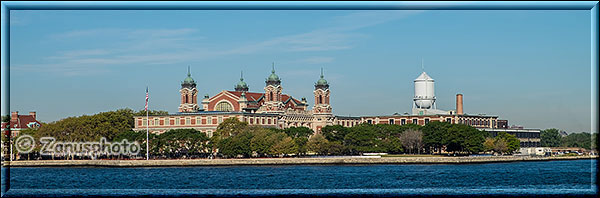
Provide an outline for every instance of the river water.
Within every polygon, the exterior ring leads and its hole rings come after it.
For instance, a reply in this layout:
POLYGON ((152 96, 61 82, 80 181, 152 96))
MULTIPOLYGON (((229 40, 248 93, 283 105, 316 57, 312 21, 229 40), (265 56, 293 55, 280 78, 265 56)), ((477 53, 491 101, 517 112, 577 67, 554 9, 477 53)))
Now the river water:
MULTIPOLYGON (((4 195, 12 196, 117 195, 137 194, 146 195, 207 195, 211 196, 248 195, 306 195, 310 194, 323 195, 381 195, 385 196, 404 195, 439 195, 444 194, 459 195, 499 194, 593 195, 597 193, 595 177, 596 173, 596 160, 566 160, 560 161, 524 162, 447 165, 300 165, 278 166, 231 166, 209 167, 169 167, 135 168, 77 167, 34 167, 10 168, 10 191, 4 195)), ((5 172, 2 176, 4 181, 5 172)))

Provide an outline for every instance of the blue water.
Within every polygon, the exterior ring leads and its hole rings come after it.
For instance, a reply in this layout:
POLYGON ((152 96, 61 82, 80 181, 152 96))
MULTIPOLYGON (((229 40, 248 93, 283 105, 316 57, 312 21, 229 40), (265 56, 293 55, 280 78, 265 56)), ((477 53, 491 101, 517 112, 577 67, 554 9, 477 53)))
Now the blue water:
POLYGON ((286 166, 232 166, 210 167, 162 167, 150 168, 56 167, 10 168, 10 190, 5 196, 49 196, 72 195, 123 195, 127 194, 158 195, 278 195, 282 194, 293 195, 319 194, 324 195, 355 195, 440 194, 466 195, 477 194, 597 194, 595 178, 596 172, 596 160, 566 160, 564 161, 526 162, 450 165, 308 165, 286 166))

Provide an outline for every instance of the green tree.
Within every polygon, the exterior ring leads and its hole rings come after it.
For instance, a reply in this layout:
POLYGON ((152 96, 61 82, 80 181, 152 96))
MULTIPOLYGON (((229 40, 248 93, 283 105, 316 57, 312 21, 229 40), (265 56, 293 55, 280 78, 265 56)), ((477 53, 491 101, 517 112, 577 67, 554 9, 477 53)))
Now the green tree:
POLYGON ((293 142, 291 137, 286 137, 275 143, 271 148, 271 153, 273 153, 277 155, 281 155, 282 153, 285 157, 285 155, 295 153, 296 151, 294 147, 294 142, 293 142))
POLYGON ((502 153, 508 153, 510 154, 520 149, 520 141, 516 137, 515 135, 511 135, 505 132, 500 132, 495 138, 497 141, 500 140, 504 141, 506 144, 506 150, 499 151, 502 153))
POLYGON ((463 124, 454 124, 448 128, 447 145, 447 152, 456 152, 477 153, 483 151, 484 149, 483 143, 485 142, 485 138, 487 135, 485 131, 481 131, 473 127, 463 124))
POLYGON ((244 131, 233 136, 231 136, 223 139, 218 143, 219 151, 222 154, 228 157, 235 157, 239 156, 246 157, 251 157, 252 151, 250 147, 250 143, 252 138, 252 133, 249 131, 244 131))
POLYGON ((340 125, 330 125, 323 127, 321 130, 321 134, 329 141, 343 141, 345 137, 348 133, 349 132, 348 128, 344 127, 340 125))
POLYGON ((2 115, 1 118, 1 122, 9 122, 10 120, 10 116, 6 115, 2 115))
POLYGON ((430 151, 436 151, 440 153, 442 149, 447 143, 447 139, 448 129, 453 125, 448 122, 431 122, 422 127, 423 135, 423 143, 426 149, 430 151))
POLYGON ((307 137, 307 138, 314 133, 313 130, 307 127, 292 127, 284 129, 285 134, 286 134, 290 137, 294 138, 303 137, 307 137))
POLYGON ((319 134, 312 135, 309 139, 307 143, 307 147, 308 151, 311 151, 318 154, 324 155, 328 154, 328 146, 326 145, 330 142, 326 139, 325 139, 323 135, 319 134))
POLYGON ((235 136, 240 133, 241 133, 245 130, 249 123, 240 121, 239 119, 235 117, 225 119, 222 123, 220 123, 217 127, 215 135, 220 138, 226 138, 231 136, 235 136))
POLYGON ((541 146, 546 147, 559 147, 561 143, 561 137, 559 133, 559 130, 554 128, 549 129, 543 130, 542 130, 540 134, 541 144, 541 146))
POLYGON ((561 138, 561 146, 566 147, 578 147, 587 149, 591 149, 592 143, 592 136, 590 133, 582 132, 580 133, 572 133, 566 136, 561 138))

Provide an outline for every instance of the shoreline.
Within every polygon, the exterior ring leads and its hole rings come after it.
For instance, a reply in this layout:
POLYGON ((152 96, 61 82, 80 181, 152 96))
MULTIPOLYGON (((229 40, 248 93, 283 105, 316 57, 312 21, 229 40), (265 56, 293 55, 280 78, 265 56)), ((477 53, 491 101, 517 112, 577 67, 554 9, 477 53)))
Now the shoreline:
MULTIPOLYGON (((41 160, 19 161, 13 161, 7 164, 6 167, 63 167, 81 166, 104 167, 172 167, 195 166, 242 166, 247 165, 251 166, 264 165, 347 165, 392 164, 470 164, 493 163, 519 162, 522 161, 544 161, 567 160, 596 159, 599 157, 589 156, 548 157, 510 156, 494 156, 492 157, 396 157, 364 158, 360 157, 354 158, 276 158, 261 158, 239 159, 204 159, 170 160, 41 160)), ((6 166, 3 162, 2 167, 6 166)))

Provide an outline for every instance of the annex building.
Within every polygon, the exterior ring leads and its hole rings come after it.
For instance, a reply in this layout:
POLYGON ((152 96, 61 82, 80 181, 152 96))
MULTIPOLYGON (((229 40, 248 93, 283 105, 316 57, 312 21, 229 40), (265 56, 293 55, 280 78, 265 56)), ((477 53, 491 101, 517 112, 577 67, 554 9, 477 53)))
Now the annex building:
POLYGON ((206 95, 198 102, 198 90, 189 70, 186 78, 181 83, 179 112, 167 115, 149 116, 148 121, 145 116, 135 116, 135 131, 144 131, 147 127, 151 133, 163 133, 171 129, 186 128, 192 128, 205 133, 210 137, 222 121, 228 118, 234 117, 251 125, 282 128, 299 127, 307 127, 318 133, 326 125, 341 125, 349 128, 360 123, 381 124, 395 124, 399 125, 410 124, 424 125, 430 122, 445 122, 466 124, 491 133, 494 137, 500 130, 515 135, 520 139, 522 147, 530 147, 539 146, 540 140, 540 129, 526 129, 509 128, 507 120, 499 120, 497 115, 473 114, 467 114, 463 112, 463 94, 456 94, 456 110, 443 110, 437 109, 434 85, 434 81, 425 71, 414 80, 415 92, 412 104, 412 113, 374 116, 334 116, 330 98, 331 94, 329 83, 324 79, 323 70, 315 83, 313 94, 314 98, 312 108, 305 97, 300 98, 289 95, 283 93, 282 81, 277 75, 273 66, 270 74, 267 78, 262 92, 251 92, 242 75, 239 82, 235 84, 233 90, 224 90, 212 96, 206 95))

